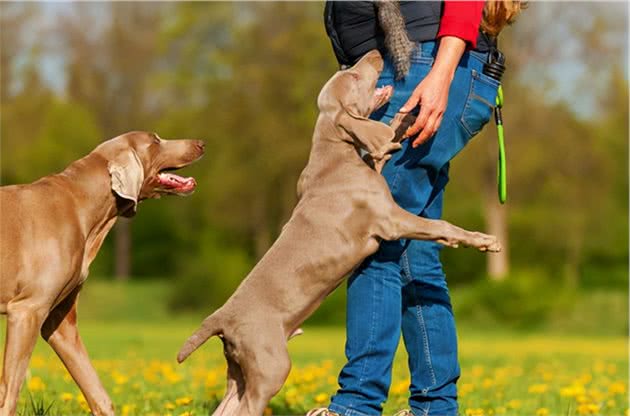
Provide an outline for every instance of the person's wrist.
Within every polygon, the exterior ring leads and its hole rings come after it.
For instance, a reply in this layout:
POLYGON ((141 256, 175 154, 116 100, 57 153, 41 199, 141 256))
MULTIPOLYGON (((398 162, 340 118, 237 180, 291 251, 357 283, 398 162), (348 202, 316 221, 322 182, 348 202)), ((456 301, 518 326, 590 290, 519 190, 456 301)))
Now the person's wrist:
POLYGON ((430 72, 431 76, 437 78, 441 82, 446 82, 451 83, 454 77, 455 71, 457 65, 452 66, 445 64, 440 65, 434 65, 430 72))
POLYGON ((458 37, 452 36, 445 36, 440 39, 438 52, 432 70, 438 77, 452 81, 457 67, 466 47, 466 42, 458 37))

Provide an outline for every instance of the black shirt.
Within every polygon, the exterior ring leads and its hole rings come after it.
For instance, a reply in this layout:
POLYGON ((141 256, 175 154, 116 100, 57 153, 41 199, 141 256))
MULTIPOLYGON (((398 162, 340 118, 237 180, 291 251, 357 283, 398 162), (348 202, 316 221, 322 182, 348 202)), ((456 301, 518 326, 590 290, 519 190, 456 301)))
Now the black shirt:
MULTIPOLYGON (((324 13, 325 24, 327 33, 331 40, 335 54, 339 63, 343 65, 352 65, 364 54, 372 49, 378 49, 385 52, 384 35, 378 23, 377 11, 374 3, 370 1, 335 1, 327 0, 324 13)), ((443 1, 400 1, 400 10, 405 21, 409 40, 416 42, 422 42, 436 39, 443 10, 443 1)), ((487 51, 495 43, 492 39, 480 31, 475 49, 479 51, 487 51)))

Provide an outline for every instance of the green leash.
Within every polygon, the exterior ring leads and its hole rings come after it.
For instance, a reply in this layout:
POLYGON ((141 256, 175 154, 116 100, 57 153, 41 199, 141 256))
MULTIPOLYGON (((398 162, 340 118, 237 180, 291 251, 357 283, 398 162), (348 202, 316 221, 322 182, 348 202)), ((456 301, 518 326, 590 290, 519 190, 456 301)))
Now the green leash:
POLYGON ((496 100, 496 106, 494 111, 496 126, 497 124, 498 142, 499 149, 498 158, 498 169, 497 173, 498 191, 499 200, 501 204, 505 204, 507 197, 507 182, 506 161, 503 123, 501 110, 504 104, 504 100, 502 86, 499 85, 496 100))

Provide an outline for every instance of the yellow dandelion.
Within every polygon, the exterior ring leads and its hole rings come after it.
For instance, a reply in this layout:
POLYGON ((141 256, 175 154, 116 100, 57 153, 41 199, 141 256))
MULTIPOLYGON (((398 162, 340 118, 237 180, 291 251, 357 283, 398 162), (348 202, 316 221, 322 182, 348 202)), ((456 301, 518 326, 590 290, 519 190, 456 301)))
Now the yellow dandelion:
POLYGON ((626 387, 625 383, 619 381, 617 382, 611 383, 608 388, 608 392, 611 394, 624 394, 626 391, 626 387))
POLYGON ((325 393, 320 393, 315 396, 315 402, 319 404, 322 404, 328 401, 328 395, 325 393))
POLYGON ((490 378, 485 378, 482 382, 482 388, 487 389, 488 389, 494 386, 494 380, 490 378))
POLYGON ((579 384, 573 384, 573 385, 566 387, 562 388, 560 391, 560 395, 564 397, 575 397, 579 395, 581 395, 585 393, 585 387, 579 384))
POLYGON ((529 393, 538 394, 542 394, 548 391, 548 385, 546 384, 535 384, 530 386, 529 385, 528 391, 529 393))
POLYGON ((33 368, 44 368, 46 364, 46 360, 41 356, 33 356, 31 359, 30 363, 30 367, 33 368))
POLYGON ((510 400, 507 404, 507 407, 511 409, 519 409, 521 406, 521 402, 520 400, 512 399, 514 400, 510 400))
POLYGON ((599 406, 595 404, 591 403, 583 403, 578 406, 577 410, 578 414, 584 415, 593 414, 597 414, 599 411, 599 406))
POLYGON ((590 401, 589 397, 585 395, 579 395, 576 399, 576 400, 579 404, 583 404, 591 402, 590 401))
POLYGON ((549 411, 547 408, 540 408, 536 410, 536 416, 548 416, 550 412, 549 411))
POLYGON ((171 402, 166 402, 164 406, 166 408, 164 409, 170 410, 174 410, 176 406, 171 402))
POLYGON ((184 406, 188 405, 193 401, 192 397, 186 396, 185 397, 177 398, 175 401, 176 405, 180 406, 184 406))
POLYGON ((123 416, 127 416, 134 412, 136 405, 132 404, 124 404, 122 407, 121 412, 123 416))
POLYGON ((32 392, 41 391, 45 390, 46 386, 40 377, 35 376, 29 379, 27 385, 28 390, 32 392))
POLYGON ((186 411, 182 413, 177 416, 191 416, 194 414, 190 411, 186 411))
POLYGON ((273 410, 269 407, 267 407, 264 409, 263 416, 272 416, 273 414, 273 410))
POLYGON ((458 391, 460 395, 464 395, 473 391, 474 391, 474 385, 471 383, 464 383, 459 387, 458 391))
POLYGON ((115 370, 112 374, 112 378, 115 383, 115 384, 120 385, 126 384, 130 378, 125 375, 116 371, 115 370))
POLYGON ((286 391, 285 396, 285 400, 288 404, 292 404, 297 403, 298 390, 295 388, 291 388, 286 391))
POLYGON ((474 378, 478 378, 484 374, 485 370, 483 366, 477 365, 475 366, 473 366, 470 373, 474 378))
POLYGON ((211 371, 213 372, 210 372, 206 375, 204 383, 206 387, 212 387, 216 386, 219 380, 219 376, 217 372, 211 371))
POLYGON ((73 400, 74 399, 74 395, 71 393, 69 393, 65 392, 67 393, 63 393, 60 395, 60 399, 64 402, 69 402, 73 400))

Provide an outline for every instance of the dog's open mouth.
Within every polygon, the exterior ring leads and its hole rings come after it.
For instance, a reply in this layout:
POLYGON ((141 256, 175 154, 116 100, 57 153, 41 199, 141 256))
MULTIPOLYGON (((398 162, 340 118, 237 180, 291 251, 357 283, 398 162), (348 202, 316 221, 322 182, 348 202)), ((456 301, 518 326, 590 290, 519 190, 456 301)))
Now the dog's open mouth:
POLYGON ((197 184, 193 177, 183 177, 168 171, 170 169, 164 169, 158 173, 157 178, 159 185, 159 190, 165 192, 180 195, 190 195, 195 189, 197 184))
POLYGON ((370 108, 374 111, 381 107, 390 100, 393 93, 393 88, 391 85, 387 85, 375 89, 371 99, 370 108))

